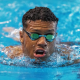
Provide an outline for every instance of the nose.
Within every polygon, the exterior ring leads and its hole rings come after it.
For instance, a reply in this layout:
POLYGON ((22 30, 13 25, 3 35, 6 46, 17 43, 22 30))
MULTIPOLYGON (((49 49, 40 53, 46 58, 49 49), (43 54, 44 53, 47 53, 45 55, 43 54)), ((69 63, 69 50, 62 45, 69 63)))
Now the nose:
POLYGON ((45 48, 47 46, 47 42, 45 38, 46 37, 40 37, 37 43, 37 45, 43 48, 45 48))

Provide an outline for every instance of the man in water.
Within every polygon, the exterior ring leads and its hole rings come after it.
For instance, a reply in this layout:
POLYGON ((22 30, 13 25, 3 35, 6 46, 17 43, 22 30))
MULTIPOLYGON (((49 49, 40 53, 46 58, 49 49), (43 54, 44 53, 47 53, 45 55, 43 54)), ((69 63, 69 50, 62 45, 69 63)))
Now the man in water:
MULTIPOLYGON (((11 58, 17 57, 23 55, 24 53, 24 56, 28 56, 33 59, 38 60, 36 59, 44 61, 49 57, 55 52, 57 51, 58 52, 57 48, 56 47, 56 38, 57 34, 56 31, 57 27, 58 19, 50 9, 46 7, 36 7, 33 9, 31 9, 24 14, 22 19, 23 27, 22 31, 20 31, 20 36, 21 46, 18 46, 14 47, 16 46, 12 47, 14 46, 6 47, 6 48, 8 51, 7 55, 11 58), (13 51, 10 51, 8 50, 13 49, 13 51)), ((64 49, 62 53, 67 54, 68 54, 73 50, 71 49, 65 50, 67 49, 63 46, 62 48, 64 49)), ((67 47, 68 49, 68 46, 67 47)))
POLYGON ((34 59, 39 58, 42 60, 48 59, 46 58, 49 57, 55 50, 55 40, 57 35, 56 30, 58 21, 58 17, 57 19, 56 16, 52 13, 50 9, 45 7, 37 7, 35 8, 30 10, 23 15, 22 21, 23 25, 23 29, 20 33, 20 40, 22 44, 22 46, 23 52, 25 56, 28 56, 33 59, 34 57, 34 59))

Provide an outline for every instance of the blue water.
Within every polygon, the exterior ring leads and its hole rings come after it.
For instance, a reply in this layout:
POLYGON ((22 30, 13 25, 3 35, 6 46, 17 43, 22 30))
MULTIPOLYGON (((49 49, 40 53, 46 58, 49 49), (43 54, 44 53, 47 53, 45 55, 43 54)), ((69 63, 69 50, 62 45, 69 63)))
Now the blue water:
MULTIPOLYGON (((35 7, 36 6, 42 6, 49 7, 59 19, 58 25, 57 28, 57 34, 58 32, 57 41, 58 39, 64 42, 67 41, 80 41, 80 23, 80 0, 48 0, 42 0, 44 1, 38 0, 6 0, 0 0, 0 49, 7 46, 14 45, 18 45, 21 43, 18 41, 16 41, 11 38, 14 37, 18 37, 13 34, 13 31, 9 33, 5 32, 4 29, 6 27, 12 27, 16 29, 18 33, 18 31, 22 28, 22 17, 24 13, 30 9, 35 7)), ((6 80, 4 79, 11 80, 80 80, 80 63, 69 66, 61 67, 42 67, 34 68, 28 67, 12 66, 0 64, 0 80, 6 80)), ((0 55, 1 57, 1 52, 0 55)))

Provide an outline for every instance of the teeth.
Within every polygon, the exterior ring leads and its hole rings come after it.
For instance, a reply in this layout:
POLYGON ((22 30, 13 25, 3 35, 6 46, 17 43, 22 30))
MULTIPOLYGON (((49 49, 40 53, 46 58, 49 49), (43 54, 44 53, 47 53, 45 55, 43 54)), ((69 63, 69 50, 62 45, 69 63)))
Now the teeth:
POLYGON ((37 52, 44 52, 42 50, 38 50, 37 52))

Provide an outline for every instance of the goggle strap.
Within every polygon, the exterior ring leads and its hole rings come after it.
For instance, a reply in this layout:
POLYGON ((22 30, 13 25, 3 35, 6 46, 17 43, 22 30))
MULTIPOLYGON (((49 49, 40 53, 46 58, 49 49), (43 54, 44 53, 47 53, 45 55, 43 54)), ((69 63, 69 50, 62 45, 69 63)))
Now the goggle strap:
POLYGON ((39 37, 46 37, 46 35, 39 35, 39 37))

